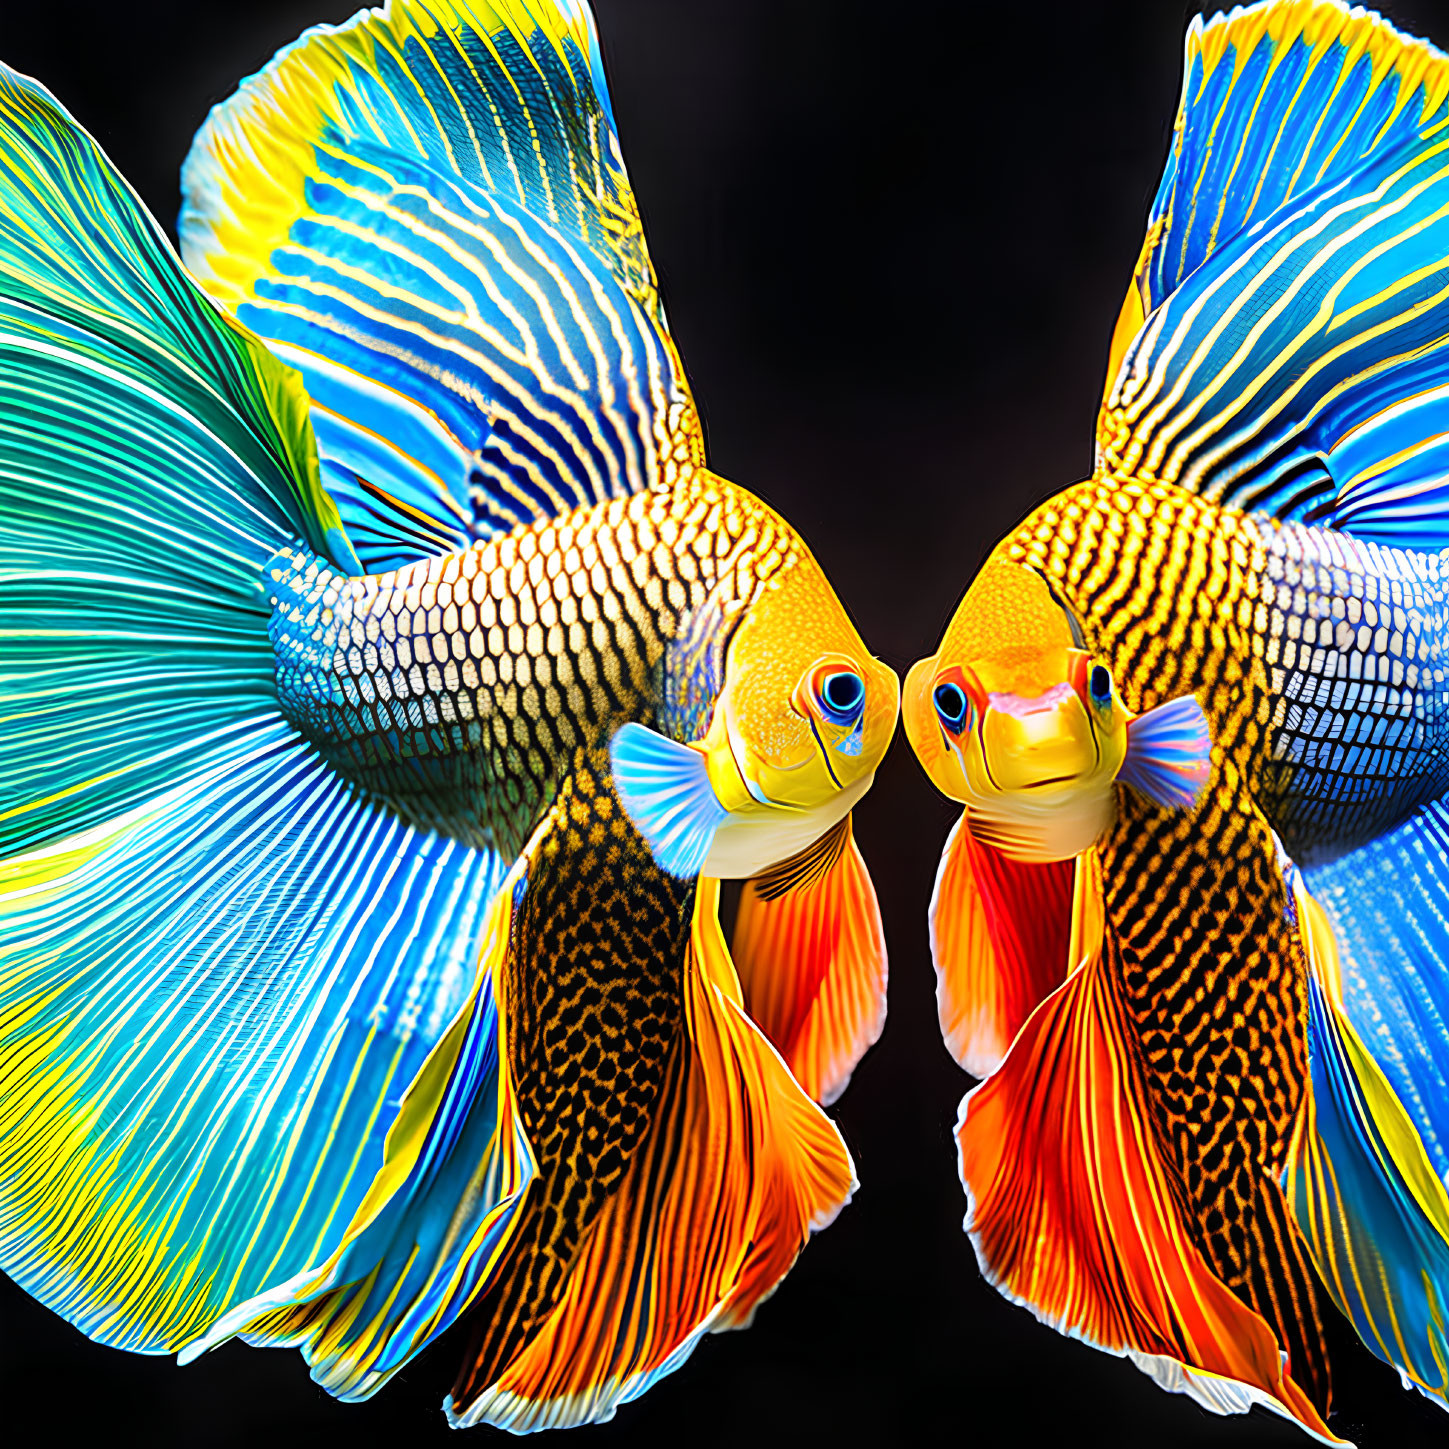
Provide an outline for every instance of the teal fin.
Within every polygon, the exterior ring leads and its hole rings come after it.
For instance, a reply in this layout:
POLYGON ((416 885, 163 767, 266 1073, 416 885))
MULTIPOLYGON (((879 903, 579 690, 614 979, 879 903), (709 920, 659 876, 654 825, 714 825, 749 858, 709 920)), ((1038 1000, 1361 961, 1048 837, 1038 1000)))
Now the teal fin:
POLYGON ((1165 703, 1133 719, 1128 725, 1126 755, 1118 778, 1163 808, 1190 809, 1197 805, 1208 782, 1211 765, 1211 738, 1206 717, 1195 696, 1184 696, 1165 703))
POLYGON ((1371 542, 1425 549, 1449 544, 1449 294, 1442 269, 1449 246, 1449 176, 1444 167, 1449 62, 1433 48, 1401 36, 1377 17, 1321 0, 1314 4, 1240 9, 1190 35, 1184 110, 1139 274, 1114 343, 1114 362, 1098 430, 1098 468, 1105 475, 1174 484, 1224 504, 1293 521, 1321 523, 1371 542))
POLYGON ((280 547, 304 542, 342 567, 356 566, 340 535, 337 513, 319 487, 305 400, 296 377, 210 303, 188 279, 160 232, 90 138, 35 84, 0 67, 0 376, 6 400, 0 419, 0 856, 100 824, 156 794, 209 747, 276 707, 262 566, 280 547))
POLYGON ((325 1275, 383 1293, 394 1319, 367 1339, 376 1361, 341 1369, 321 1350, 322 1376, 348 1392, 366 1392, 461 1310, 532 1171, 501 1067, 502 1011, 479 964, 507 898, 499 858, 410 828, 357 798, 284 723, 277 706, 263 569, 283 549, 358 569, 318 475, 305 399, 296 376, 195 288, 149 217, 92 142, 39 86, 0 69, 0 658, 0 1269, 97 1341, 147 1353, 198 1346, 241 1304, 295 1301, 325 1275))
POLYGON ((701 428, 666 322, 613 125, 593 22, 584 4, 465 5, 452 0, 396 0, 384 10, 365 10, 341 26, 313 28, 210 114, 183 168, 182 254, 212 295, 302 371, 312 396, 324 478, 370 571, 396 566, 427 553, 642 490, 704 462, 701 428))
POLYGON ((1309 964, 1307 1037, 1311 1091, 1283 1180, 1288 1203, 1330 1293, 1371 1351, 1399 1370, 1402 1379, 1445 1408, 1449 1408, 1449 1327, 1444 1285, 1449 1285, 1449 1197, 1411 1117, 1367 1039, 1356 1030, 1342 999, 1353 963, 1339 959, 1334 930, 1317 903, 1300 888, 1295 891, 1295 911, 1309 964))
POLYGON ((728 817, 709 782, 705 758, 699 750, 674 741, 638 723, 629 722, 615 733, 610 748, 614 785, 627 814, 647 842, 658 866, 669 874, 683 878, 698 875, 707 858, 717 829, 728 817))

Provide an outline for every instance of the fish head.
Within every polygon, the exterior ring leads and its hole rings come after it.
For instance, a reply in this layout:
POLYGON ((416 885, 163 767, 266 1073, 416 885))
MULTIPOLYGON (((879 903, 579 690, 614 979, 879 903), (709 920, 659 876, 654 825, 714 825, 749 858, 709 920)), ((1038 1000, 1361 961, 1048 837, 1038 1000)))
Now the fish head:
POLYGON ((731 818, 718 832, 708 873, 723 876, 751 875, 801 850, 838 822, 867 790, 894 733, 901 689, 894 671, 870 654, 819 566, 802 547, 794 559, 768 581, 748 606, 732 635, 725 655, 723 685, 703 746, 712 790, 731 818))
POLYGON ((937 653, 916 663, 907 676, 903 706, 904 727, 915 753, 939 790, 967 806, 973 834, 1015 859, 1033 862, 1071 858, 1094 843, 1112 823, 1117 802, 1113 786, 1126 758, 1131 713, 1122 702, 1108 665, 1085 650, 1077 621, 1036 571, 1010 561, 992 560, 978 575, 949 625, 937 653))

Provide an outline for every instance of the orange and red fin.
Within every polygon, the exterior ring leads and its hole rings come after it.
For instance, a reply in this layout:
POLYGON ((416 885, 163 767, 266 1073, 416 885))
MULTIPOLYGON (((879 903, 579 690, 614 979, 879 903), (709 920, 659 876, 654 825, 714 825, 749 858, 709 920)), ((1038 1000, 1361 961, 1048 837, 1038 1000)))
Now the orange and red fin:
POLYGON ((717 882, 700 882, 685 976, 687 1034, 670 1068, 650 1131, 579 1249, 560 1298, 541 1325, 487 1388, 474 1388, 466 1368, 446 1409, 455 1427, 485 1422, 517 1432, 603 1420, 682 1363, 705 1332, 744 1326, 786 1273, 812 1232, 828 1225, 855 1189, 853 1164, 835 1127, 806 1095, 742 1009, 740 991, 717 921, 717 882))
MULTIPOLYGON (((1323 1442, 1338 1443, 1291 1374, 1271 1328, 1212 1272, 1184 1224, 1151 1125, 1112 974, 1100 939, 1086 926, 1077 932, 1081 965, 1029 1019, 997 1072, 965 1098, 957 1130, 961 1175, 970 1202, 966 1223, 984 1275, 999 1291, 1060 1331, 1130 1360, 1170 1391, 1184 1392, 1215 1413, 1247 1412, 1255 1403, 1290 1417, 1323 1442)), ((1079 876, 1078 918, 1101 918, 1088 893, 1100 890, 1090 854, 1079 876)))
POLYGON ((807 1095, 826 1105, 841 1095, 863 1053, 880 1037, 886 1014, 887 953, 875 891, 847 817, 809 849, 745 884, 733 936, 733 953, 748 1012, 784 1058, 807 1095))
POLYGON ((930 911, 930 934, 937 979, 938 1014, 945 1043, 955 1060, 974 1076, 985 1077, 996 1069, 1030 1014, 1066 976, 1071 931, 1073 863, 1069 861, 1030 864, 1014 861, 973 836, 964 813, 943 850, 930 911))

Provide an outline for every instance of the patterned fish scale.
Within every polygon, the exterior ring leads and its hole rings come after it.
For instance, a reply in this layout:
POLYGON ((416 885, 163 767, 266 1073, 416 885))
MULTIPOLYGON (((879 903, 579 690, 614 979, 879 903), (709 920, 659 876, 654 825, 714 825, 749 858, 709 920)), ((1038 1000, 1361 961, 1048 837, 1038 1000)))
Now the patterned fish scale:
POLYGON ((730 622, 767 581, 799 556, 796 536, 760 503, 707 473, 665 492, 631 495, 385 574, 345 579, 300 550, 282 550, 269 566, 279 696, 284 714, 341 772, 414 823, 515 855, 554 796, 555 780, 576 749, 601 742, 614 724, 630 718, 654 723, 669 681, 661 677, 665 651, 706 611, 722 623, 708 643, 722 651, 730 622))
POLYGON ((1445 682, 1445 556, 1385 547, 1332 531, 1251 521, 1264 535, 1267 568, 1258 586, 1263 608, 1255 611, 1254 632, 1260 637, 1272 700, 1270 758, 1284 765, 1279 795, 1260 783, 1257 791, 1293 858, 1311 865, 1327 848, 1338 854, 1374 836, 1449 785, 1449 764, 1442 747, 1449 703, 1445 682))
POLYGON ((1339 848, 1385 827, 1445 788, 1442 557, 1368 546, 1335 534, 1226 510, 1169 486, 1094 482, 1068 491, 1036 513, 1006 547, 1007 555, 1043 571, 1082 623, 1087 648, 1110 665, 1127 705, 1140 712, 1183 693, 1196 693, 1211 720, 1214 771, 1208 794, 1196 813, 1163 812, 1124 790, 1118 820, 1102 846, 1107 909, 1120 950, 1113 957, 1137 1031, 1158 1130, 1188 1196, 1187 1214, 1215 1271, 1275 1324, 1300 1374, 1311 1377, 1322 1350, 1301 1340, 1296 1304, 1314 1305, 1313 1277, 1276 1189, 1306 1083, 1304 961, 1289 919, 1273 828, 1294 852, 1332 838, 1339 848), (1373 782, 1345 795, 1350 775, 1373 782))

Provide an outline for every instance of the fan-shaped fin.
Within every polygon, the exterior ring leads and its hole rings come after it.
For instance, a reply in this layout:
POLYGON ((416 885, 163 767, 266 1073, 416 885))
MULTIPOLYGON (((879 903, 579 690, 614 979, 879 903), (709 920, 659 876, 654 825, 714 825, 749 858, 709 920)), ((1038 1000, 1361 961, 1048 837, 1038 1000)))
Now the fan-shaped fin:
POLYGON ((179 1356, 183 1363, 236 1333, 255 1346, 299 1346, 317 1381, 340 1399, 364 1400, 455 1320, 497 1267, 536 1165, 515 1104, 507 1062, 504 965, 515 901, 527 887, 521 863, 495 895, 482 931, 473 989, 405 1093, 388 1130, 380 1168, 327 1261, 233 1308, 179 1356))
MULTIPOLYGON (((487 1179, 500 1211, 527 1172, 498 1077, 498 1009, 474 969, 488 932, 485 908, 503 877, 497 858, 413 831, 354 797, 280 721, 261 720, 212 746, 171 791, 125 817, 1 865, 0 1068, 7 1080, 0 1126, 0 1262, 22 1286, 102 1343, 153 1353, 205 1342, 228 1313, 252 1299, 284 1300, 343 1253, 356 1279, 387 1265, 386 1245, 363 1233, 369 1223, 415 1209, 448 1172, 449 1154, 465 1138, 477 1162, 510 1153, 514 1164, 487 1179)), ((457 1200, 443 1192, 426 1204, 434 1233, 452 1217, 457 1200)), ((389 1311, 405 1318, 412 1305, 396 1298, 389 1311)))
POLYGON ((465 1371, 448 1411, 455 1426, 486 1422, 518 1432, 603 1420, 682 1363, 705 1332, 742 1326, 788 1270, 811 1233, 829 1224, 855 1187, 851 1160, 834 1126, 803 1093, 783 1063, 743 1012, 737 981, 717 923, 717 882, 700 881, 684 978, 686 1034, 680 1038, 649 1134, 584 1241, 558 1303, 537 1332, 490 1386, 474 1386, 465 1371))
MULTIPOLYGON (((1449 129, 1443 116, 1449 61, 1372 18, 1323 5, 1254 7, 1255 48, 1246 57, 1228 44, 1211 75, 1257 77, 1268 97, 1318 97, 1318 66, 1350 66, 1331 103, 1316 98, 1325 127, 1349 126, 1329 157, 1308 145, 1315 183, 1294 183, 1275 210, 1262 201, 1288 182, 1269 164, 1249 223, 1230 236, 1199 222, 1152 254, 1206 258, 1172 284, 1128 344, 1108 389, 1098 428, 1098 470, 1112 477, 1171 483, 1232 506, 1328 525, 1372 541, 1428 549, 1449 543, 1449 267, 1449 129), (1278 83, 1317 56, 1300 91, 1278 83), (1266 70, 1280 41, 1279 80, 1266 70), (1358 37, 1346 50, 1334 27, 1358 37)), ((1235 214, 1249 195, 1214 163, 1203 172, 1192 215, 1235 214)), ((1246 112, 1229 98, 1215 123, 1221 151, 1231 151, 1246 112)), ((1241 143, 1245 159, 1269 142, 1254 120, 1241 143)), ((1278 144, 1295 155, 1298 122, 1289 116, 1278 144)), ((1208 112, 1190 111, 1187 135, 1203 130, 1208 112)), ((1177 227, 1186 202, 1180 185, 1171 206, 1177 227)), ((1258 109, 1272 121, 1276 99, 1258 109)), ((1206 146, 1209 127, 1191 146, 1206 146)))
POLYGON ((1308 1041, 1312 1088, 1284 1178, 1289 1204, 1308 1243, 1323 1282, 1368 1347, 1428 1397, 1449 1409, 1449 1342, 1443 1284, 1449 1283, 1449 1197, 1410 1115, 1345 1010, 1344 978, 1333 927, 1294 871, 1294 907, 1310 967, 1308 1041))
POLYGON ((312 29, 209 116, 184 167, 183 254, 216 298, 295 362, 327 410, 318 430, 324 474, 370 569, 394 567, 426 552, 418 530, 451 546, 653 485, 704 461, 699 425, 665 321, 614 130, 591 16, 581 3, 398 0, 337 26, 312 29), (390 434, 388 422, 410 404, 407 439, 390 434))
POLYGON ((318 484, 306 403, 297 377, 215 307, 187 277, 159 230, 94 143, 36 83, 0 67, 0 691, 0 855, 97 827, 170 787, 208 742, 276 708, 262 565, 282 546, 304 540, 346 566, 337 512, 318 484))
POLYGON ((964 812, 947 841, 938 871, 930 911, 931 945, 936 972, 938 1014, 945 1043, 955 1060, 974 1076, 985 1077, 994 1072, 1033 1010, 1061 983, 1067 973, 1073 926, 1073 863, 1025 864, 1011 860, 994 847, 975 840, 964 812))
MULTIPOLYGON (((984 1274, 1002 1293, 1060 1331, 1131 1360, 1169 1390, 1184 1393, 1215 1413, 1241 1413, 1258 1404, 1291 1418, 1322 1442, 1338 1442, 1284 1365, 1277 1341, 1264 1319, 1238 1299, 1210 1269, 1183 1220, 1156 1140, 1112 971, 1100 938, 1079 940, 1080 965, 1030 1018, 997 1071, 964 1100, 957 1132, 962 1177, 970 1203, 966 1223, 984 1274)), ((1082 888, 1100 890, 1093 861, 1078 876, 1082 888)))
POLYGON ((731 947, 749 1013, 784 1058, 810 1098, 827 1105, 840 1096, 865 1051, 879 1039, 886 1015, 887 952, 875 891, 847 818, 794 861, 745 883, 731 947))
POLYGON ((1144 320, 1222 245, 1314 186, 1350 174, 1367 156, 1392 150, 1449 116, 1449 62, 1432 44, 1403 35, 1377 14, 1330 0, 1262 0, 1210 18, 1194 17, 1185 39, 1183 91, 1168 159, 1148 220, 1146 238, 1113 340, 1107 380, 1109 392, 1124 354, 1144 320))

